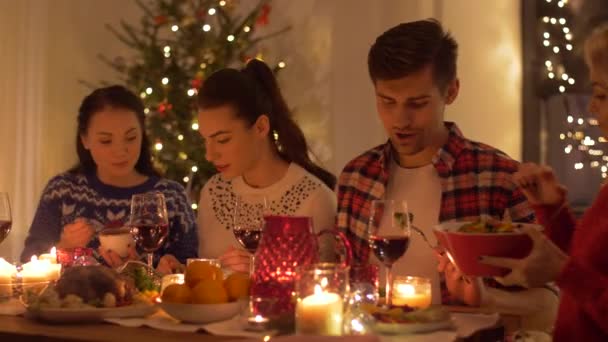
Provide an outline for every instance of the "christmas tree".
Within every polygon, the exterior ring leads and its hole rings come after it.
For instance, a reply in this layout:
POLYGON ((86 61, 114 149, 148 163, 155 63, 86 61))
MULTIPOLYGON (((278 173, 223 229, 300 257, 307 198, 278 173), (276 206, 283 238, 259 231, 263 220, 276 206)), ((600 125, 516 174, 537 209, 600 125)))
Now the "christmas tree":
MULTIPOLYGON (((196 101, 197 92, 207 76, 219 69, 227 67, 240 67, 251 58, 261 58, 260 42, 264 41, 284 32, 288 27, 273 33, 259 34, 268 23, 271 9, 270 0, 252 0, 240 3, 236 0, 136 0, 143 13, 138 27, 123 21, 118 29, 108 25, 109 30, 121 41, 134 50, 134 59, 99 57, 119 73, 125 85, 140 96, 146 107, 147 125, 146 129, 152 144, 154 162, 167 178, 180 182, 185 185, 195 209, 200 190, 206 181, 215 171, 212 165, 205 160, 204 145, 198 132, 196 101)), ((276 64, 275 71, 285 67, 285 63, 281 60, 276 64)))

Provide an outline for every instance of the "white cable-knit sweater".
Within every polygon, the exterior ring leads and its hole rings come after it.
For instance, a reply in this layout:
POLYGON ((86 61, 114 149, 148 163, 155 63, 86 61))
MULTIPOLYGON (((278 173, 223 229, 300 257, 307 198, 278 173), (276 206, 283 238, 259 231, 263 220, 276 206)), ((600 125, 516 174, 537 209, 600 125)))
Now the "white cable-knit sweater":
MULTIPOLYGON (((263 195, 268 199, 270 211, 274 214, 312 217, 314 230, 317 232, 321 230, 334 227, 336 211, 336 198, 335 193, 316 177, 295 163, 291 163, 284 177, 274 184, 265 188, 254 188, 246 184, 241 176, 230 181, 224 180, 220 174, 213 176, 205 185, 201 194, 198 217, 199 245, 199 257, 216 258, 223 254, 229 247, 242 248, 237 241, 232 231, 232 223, 235 203, 238 195, 263 195)), ((324 261, 328 256, 333 254, 333 245, 325 238, 321 248, 321 257, 324 261)))

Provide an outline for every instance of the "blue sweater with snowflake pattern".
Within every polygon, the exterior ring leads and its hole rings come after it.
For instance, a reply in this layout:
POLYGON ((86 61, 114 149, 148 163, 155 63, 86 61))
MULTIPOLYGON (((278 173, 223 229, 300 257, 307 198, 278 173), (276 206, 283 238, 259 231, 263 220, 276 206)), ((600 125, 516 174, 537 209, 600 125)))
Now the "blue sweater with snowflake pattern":
MULTIPOLYGON (((155 264, 161 255, 172 254, 183 263, 189 258, 197 256, 198 242, 196 221, 183 187, 179 183, 158 177, 150 177, 142 184, 127 188, 111 186, 103 183, 94 175, 86 175, 75 173, 67 172, 56 176, 50 180, 43 192, 25 243, 24 249, 21 255, 22 261, 28 261, 31 255, 45 253, 59 241, 62 229, 66 225, 72 223, 78 218, 83 218, 98 231, 105 228, 121 227, 128 222, 130 211, 130 199, 133 194, 157 191, 164 193, 169 219, 169 234, 161 247, 155 253, 155 264)), ((96 249, 99 245, 98 239, 94 238, 87 246, 96 249)))

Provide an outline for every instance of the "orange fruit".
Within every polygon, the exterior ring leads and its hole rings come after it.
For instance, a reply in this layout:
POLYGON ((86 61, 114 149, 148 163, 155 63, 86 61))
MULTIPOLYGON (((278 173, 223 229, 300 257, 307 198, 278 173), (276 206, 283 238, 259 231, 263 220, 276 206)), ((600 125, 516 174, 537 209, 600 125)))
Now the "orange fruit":
POLYGON ((192 302, 195 304, 215 304, 224 303, 228 302, 228 294, 224 288, 221 280, 204 279, 199 282, 192 290, 193 295, 192 298, 192 302))
POLYGON ((161 297, 163 301, 174 303, 179 303, 186 304, 191 302, 192 295, 192 291, 187 285, 183 284, 171 284, 165 288, 163 292, 161 297))
POLYGON ((201 280, 223 280, 223 275, 222 270, 218 267, 208 262, 204 261, 194 261, 189 264, 186 269, 185 275, 185 279, 186 283, 192 288, 196 286, 201 280))
POLYGON ((240 272, 236 272, 231 274, 224 280, 224 286, 227 292, 229 299, 232 301, 242 298, 247 297, 249 294, 250 281, 249 274, 240 272))

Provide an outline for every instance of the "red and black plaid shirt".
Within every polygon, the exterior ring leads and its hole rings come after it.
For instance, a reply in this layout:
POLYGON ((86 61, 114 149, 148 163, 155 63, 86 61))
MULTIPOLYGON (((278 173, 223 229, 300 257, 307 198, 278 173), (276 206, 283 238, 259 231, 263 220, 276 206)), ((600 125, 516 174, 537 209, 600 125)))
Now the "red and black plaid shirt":
MULTIPOLYGON (((482 214, 502 219, 507 210, 512 220, 518 222, 534 222, 534 213, 523 194, 511 180, 511 176, 518 168, 518 163, 499 150, 483 144, 465 139, 455 123, 445 122, 446 127, 450 130, 447 143, 437 152, 432 162, 440 178, 442 193, 439 222, 458 220, 463 221, 477 220, 482 214)), ((346 231, 351 241, 356 262, 365 263, 369 256, 369 247, 366 236, 370 209, 372 200, 383 199, 389 179, 389 169, 392 151, 391 144, 387 142, 364 153, 347 164, 340 176, 338 184, 338 205, 337 228, 346 231)))

